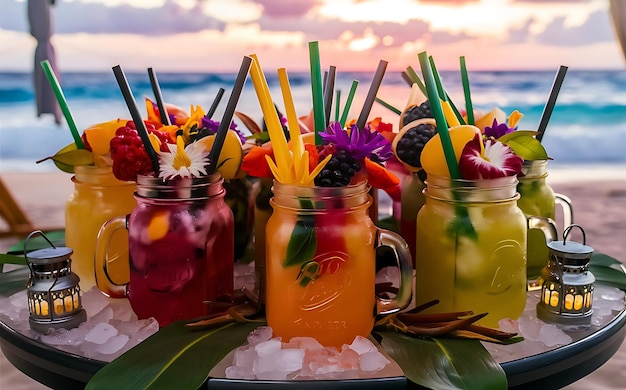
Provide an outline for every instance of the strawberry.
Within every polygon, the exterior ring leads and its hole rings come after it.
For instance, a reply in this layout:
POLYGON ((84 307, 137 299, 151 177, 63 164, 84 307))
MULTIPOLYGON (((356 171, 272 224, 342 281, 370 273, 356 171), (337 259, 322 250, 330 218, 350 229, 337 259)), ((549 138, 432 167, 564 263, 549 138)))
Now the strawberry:
POLYGON ((474 138, 466 144, 460 157, 459 163, 459 167, 462 179, 474 180, 475 179, 489 179, 507 176, 512 176, 521 173, 523 159, 513 153, 513 151, 506 145, 492 138, 485 139, 484 148, 484 152, 481 154, 481 146, 482 138, 478 133, 474 138))

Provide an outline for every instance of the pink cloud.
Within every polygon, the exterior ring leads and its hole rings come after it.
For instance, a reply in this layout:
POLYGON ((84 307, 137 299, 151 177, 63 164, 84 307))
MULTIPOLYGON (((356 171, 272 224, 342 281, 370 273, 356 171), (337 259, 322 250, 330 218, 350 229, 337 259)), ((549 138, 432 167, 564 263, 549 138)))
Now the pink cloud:
POLYGON ((309 11, 319 5, 322 1, 318 0, 299 0, 295 1, 273 0, 255 0, 256 3, 262 5, 265 15, 277 18, 283 18, 298 17, 306 15, 309 11))

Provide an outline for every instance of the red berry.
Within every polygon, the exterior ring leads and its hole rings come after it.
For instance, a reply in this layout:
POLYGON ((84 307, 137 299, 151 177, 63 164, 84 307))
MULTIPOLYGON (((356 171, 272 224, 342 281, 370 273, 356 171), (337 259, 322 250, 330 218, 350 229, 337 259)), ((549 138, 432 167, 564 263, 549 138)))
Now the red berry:
POLYGON ((135 181, 138 174, 146 175, 152 173, 152 163, 144 147, 141 139, 136 130, 128 126, 118 129, 114 138, 110 141, 111 155, 113 162, 112 169, 115 177, 124 181, 135 181))

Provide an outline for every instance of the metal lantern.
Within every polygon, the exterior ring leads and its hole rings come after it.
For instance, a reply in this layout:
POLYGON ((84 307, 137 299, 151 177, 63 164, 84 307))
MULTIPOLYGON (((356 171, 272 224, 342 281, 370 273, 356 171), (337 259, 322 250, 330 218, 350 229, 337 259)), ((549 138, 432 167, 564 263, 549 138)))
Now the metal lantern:
POLYGON ((593 252, 593 248, 585 244, 586 240, 584 230, 578 225, 573 224, 567 227, 564 232, 563 241, 553 241, 548 243, 550 254, 550 259, 547 265, 542 271, 542 284, 540 301, 537 305, 537 317, 545 321, 558 324, 576 326, 590 325, 591 321, 593 295, 595 276, 588 270, 590 258, 593 252), (583 244, 565 240, 573 227, 577 227, 581 230, 583 238, 583 244))
POLYGON ((27 283, 27 291, 29 311, 30 312, 29 321, 31 329, 44 333, 51 328, 64 328, 68 329, 76 327, 87 319, 86 313, 82 306, 81 302, 79 282, 80 278, 75 274, 71 272, 71 257, 73 249, 65 247, 57 247, 40 231, 34 231, 25 239, 24 251, 30 274, 27 283), (37 234, 41 235, 52 247, 36 250, 28 253, 26 248, 30 239, 37 234))

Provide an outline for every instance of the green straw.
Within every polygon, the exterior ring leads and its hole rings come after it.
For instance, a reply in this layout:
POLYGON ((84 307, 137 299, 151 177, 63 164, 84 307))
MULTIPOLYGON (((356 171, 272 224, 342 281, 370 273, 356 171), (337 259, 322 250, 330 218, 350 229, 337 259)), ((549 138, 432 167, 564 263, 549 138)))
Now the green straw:
POLYGON ((322 140, 319 133, 323 131, 325 127, 325 120, 324 103, 321 70, 319 49, 319 45, 317 41, 309 42, 309 48, 310 70, 313 105, 315 140, 315 145, 322 145, 322 140))
POLYGON ((431 55, 429 58, 429 62, 431 66, 433 75, 437 86, 437 90, 441 99, 449 103, 451 108, 460 124, 462 125, 466 124, 464 119, 450 98, 442 84, 441 79, 438 72, 433 59, 431 55))
POLYGON ((342 115, 340 121, 341 128, 343 129, 345 126, 352 102, 359 82, 357 80, 353 80, 346 102, 346 103, 342 112, 342 115))
POLYGON ((440 136, 446 162, 452 179, 460 179, 461 175, 449 133, 447 123, 438 97, 435 80, 428 56, 426 52, 420 52, 418 56, 425 85, 428 99, 430 103, 431 110, 436 121, 437 130, 440 136))
POLYGON ((71 114, 66 100, 58 80, 48 60, 44 60, 40 63, 47 78, 52 87, 58 103, 63 113, 77 148, 78 149, 84 149, 85 147, 75 123, 71 114))
POLYGON ((460 65, 462 81, 464 93, 466 110, 467 116, 467 121, 469 125, 474 125, 475 121, 473 110, 473 106, 471 98, 470 89, 469 79, 467 70, 466 65, 465 57, 460 55, 460 65))
POLYGON ((340 114, 340 102, 341 92, 339 89, 336 91, 335 106, 335 115, 334 120, 335 122, 339 122, 340 114))
POLYGON ((426 89, 424 84, 417 73, 416 72, 411 66, 408 66, 406 70, 407 74, 412 82, 413 83, 417 84, 419 88, 425 96, 426 95, 427 95, 426 89))
POLYGON ((380 98, 376 97, 375 101, 380 104, 384 107, 388 109, 398 115, 402 115, 402 111, 389 103, 380 98))

